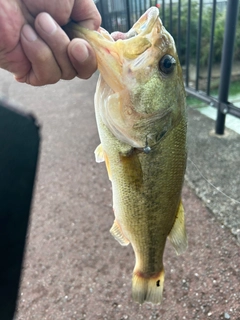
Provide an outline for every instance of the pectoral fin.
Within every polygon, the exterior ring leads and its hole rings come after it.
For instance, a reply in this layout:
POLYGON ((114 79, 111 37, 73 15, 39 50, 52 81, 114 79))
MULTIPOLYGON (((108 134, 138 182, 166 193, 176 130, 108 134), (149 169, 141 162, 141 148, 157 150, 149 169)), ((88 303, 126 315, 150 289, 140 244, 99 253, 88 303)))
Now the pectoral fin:
POLYGON ((106 153, 104 151, 104 158, 108 174, 109 180, 111 180, 112 174, 111 176, 111 171, 108 157, 106 153))
POLYGON ((109 180, 111 180, 111 173, 108 157, 106 153, 103 149, 101 144, 95 149, 94 153, 95 155, 95 159, 97 163, 100 163, 105 161, 106 166, 108 174, 109 180))
POLYGON ((178 210, 176 217, 175 222, 171 231, 168 237, 174 248, 177 254, 180 254, 184 252, 187 248, 188 243, 187 242, 187 238, 185 224, 184 213, 184 209, 182 203, 183 202, 180 202, 178 210))
POLYGON ((129 240, 123 235, 121 228, 116 220, 115 220, 112 227, 111 226, 110 232, 115 239, 123 246, 127 246, 129 244, 129 240))
POLYGON ((94 152, 95 156, 95 159, 97 163, 100 163, 104 161, 104 154, 103 149, 101 144, 99 144, 97 148, 96 148, 94 152))

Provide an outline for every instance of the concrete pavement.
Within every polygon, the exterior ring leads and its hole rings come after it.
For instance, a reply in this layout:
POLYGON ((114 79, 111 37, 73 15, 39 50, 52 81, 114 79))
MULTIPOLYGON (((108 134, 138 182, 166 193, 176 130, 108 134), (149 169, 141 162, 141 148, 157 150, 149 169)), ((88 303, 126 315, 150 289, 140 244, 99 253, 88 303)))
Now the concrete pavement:
POLYGON ((104 164, 96 164, 93 152, 99 142, 94 116, 93 97, 97 75, 86 81, 75 79, 69 82, 62 81, 55 85, 38 88, 16 83, 10 74, 0 70, 0 93, 18 102, 19 108, 35 114, 42 126, 42 147, 37 181, 23 277, 16 320, 120 319, 226 319, 239 319, 240 309, 239 281, 240 277, 240 258, 238 241, 240 226, 240 217, 239 204, 218 193, 202 176, 232 198, 239 201, 239 135, 229 131, 226 137, 220 138, 208 133, 215 127, 213 121, 206 118, 195 110, 189 109, 189 159, 183 196, 187 219, 187 225, 189 240, 189 250, 183 255, 177 257, 168 243, 164 259, 166 277, 163 302, 161 306, 154 306, 147 304, 140 306, 131 300, 131 275, 134 264, 134 257, 131 247, 123 248, 111 237, 109 230, 113 221, 111 191, 104 164), (195 192, 202 200, 197 199, 195 192))

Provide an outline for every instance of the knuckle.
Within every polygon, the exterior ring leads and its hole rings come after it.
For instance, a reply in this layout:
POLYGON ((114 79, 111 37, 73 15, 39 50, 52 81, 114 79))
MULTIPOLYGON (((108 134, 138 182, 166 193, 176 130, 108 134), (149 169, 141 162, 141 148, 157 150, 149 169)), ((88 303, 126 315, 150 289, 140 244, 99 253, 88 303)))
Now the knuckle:
POLYGON ((41 86, 49 84, 53 84, 57 83, 60 79, 60 73, 55 70, 53 70, 49 72, 49 70, 42 70, 35 73, 35 78, 34 85, 39 86, 41 86))
POLYGON ((76 71, 72 70, 64 70, 62 73, 61 79, 66 80, 72 80, 76 75, 77 74, 76 71))
POLYGON ((89 73, 85 74, 81 73, 79 75, 78 73, 78 78, 86 80, 90 78, 91 77, 93 73, 89 73))
POLYGON ((97 67, 93 65, 90 63, 84 63, 84 65, 78 66, 77 71, 78 72, 78 76, 79 78, 87 80, 88 79, 92 76, 95 71, 96 71, 97 67))
POLYGON ((48 62, 51 58, 51 53, 47 50, 40 50, 35 53, 34 62, 35 63, 39 65, 43 66, 48 63, 48 62))

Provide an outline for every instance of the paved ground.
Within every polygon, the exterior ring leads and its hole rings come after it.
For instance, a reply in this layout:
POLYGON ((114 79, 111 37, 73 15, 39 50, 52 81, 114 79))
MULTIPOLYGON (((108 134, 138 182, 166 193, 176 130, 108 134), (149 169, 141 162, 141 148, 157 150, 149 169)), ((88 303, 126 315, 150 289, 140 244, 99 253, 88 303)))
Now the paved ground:
MULTIPOLYGON (((189 241, 188 251, 183 256, 176 256, 171 246, 167 245, 164 258, 166 276, 163 302, 161 306, 154 306, 147 304, 140 306, 131 300, 131 275, 134 264, 134 257, 131 247, 123 248, 112 238, 109 232, 113 219, 111 204, 111 192, 104 165, 95 163, 93 152, 99 141, 94 119, 93 96, 95 88, 96 76, 88 81, 76 80, 42 88, 35 88, 14 82, 10 74, 0 71, 0 92, 14 99, 22 105, 21 109, 34 112, 42 125, 42 148, 37 181, 23 277, 19 298, 18 312, 15 320, 46 320, 97 319, 116 320, 159 319, 166 320, 189 319, 227 319, 240 320, 240 256, 237 238, 239 226, 239 205, 217 194, 215 189, 208 185, 190 161, 186 176, 188 181, 183 190, 183 199, 187 216, 187 226, 189 241), (195 192, 204 199, 204 202, 196 197, 195 192), (215 213, 208 211, 207 204, 215 213)), ((189 110, 189 156, 208 180, 235 199, 239 199, 239 180, 238 176, 239 150, 239 137, 230 132, 226 140, 208 135, 214 123, 194 110, 189 110)))
MULTIPOLYGON (((226 128, 229 128, 240 134, 240 118, 230 115, 227 115, 225 123, 226 128)), ((216 109, 210 106, 203 106, 204 104, 203 102, 201 106, 196 109, 201 113, 214 120, 216 119, 216 109)), ((234 95, 234 99, 230 100, 236 107, 240 108, 240 94, 235 96, 234 95)))
POLYGON ((213 121, 189 107, 188 148, 189 152, 188 157, 188 164, 186 178, 190 186, 194 189, 196 193, 205 203, 210 210, 214 213, 216 217, 222 224, 231 229, 231 232, 237 237, 240 245, 240 175, 239 171, 240 157, 240 135, 233 131, 226 129, 226 134, 223 136, 216 136, 213 130, 215 125, 213 121))

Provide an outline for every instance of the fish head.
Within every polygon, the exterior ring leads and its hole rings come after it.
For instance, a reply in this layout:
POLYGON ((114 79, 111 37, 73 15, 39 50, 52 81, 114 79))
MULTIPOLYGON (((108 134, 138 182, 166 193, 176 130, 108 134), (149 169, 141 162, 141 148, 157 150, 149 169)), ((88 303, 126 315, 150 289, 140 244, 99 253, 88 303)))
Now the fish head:
POLYGON ((103 86, 108 87, 108 94, 117 97, 119 101, 114 103, 115 99, 107 99, 113 103, 110 107, 106 103, 101 110, 103 121, 118 139, 131 145, 132 147, 141 148, 146 144, 146 137, 155 144, 157 140, 156 136, 160 137, 163 131, 166 132, 176 119, 184 107, 183 99, 185 99, 185 93, 182 78, 182 73, 173 38, 164 27, 159 17, 159 10, 155 7, 150 7, 140 18, 127 33, 116 32, 111 35, 101 27, 98 31, 89 30, 80 28, 81 37, 85 38, 91 45, 95 51, 98 63, 98 67, 104 84, 98 89, 103 91, 103 86), (148 132, 150 126, 155 133, 148 132))

